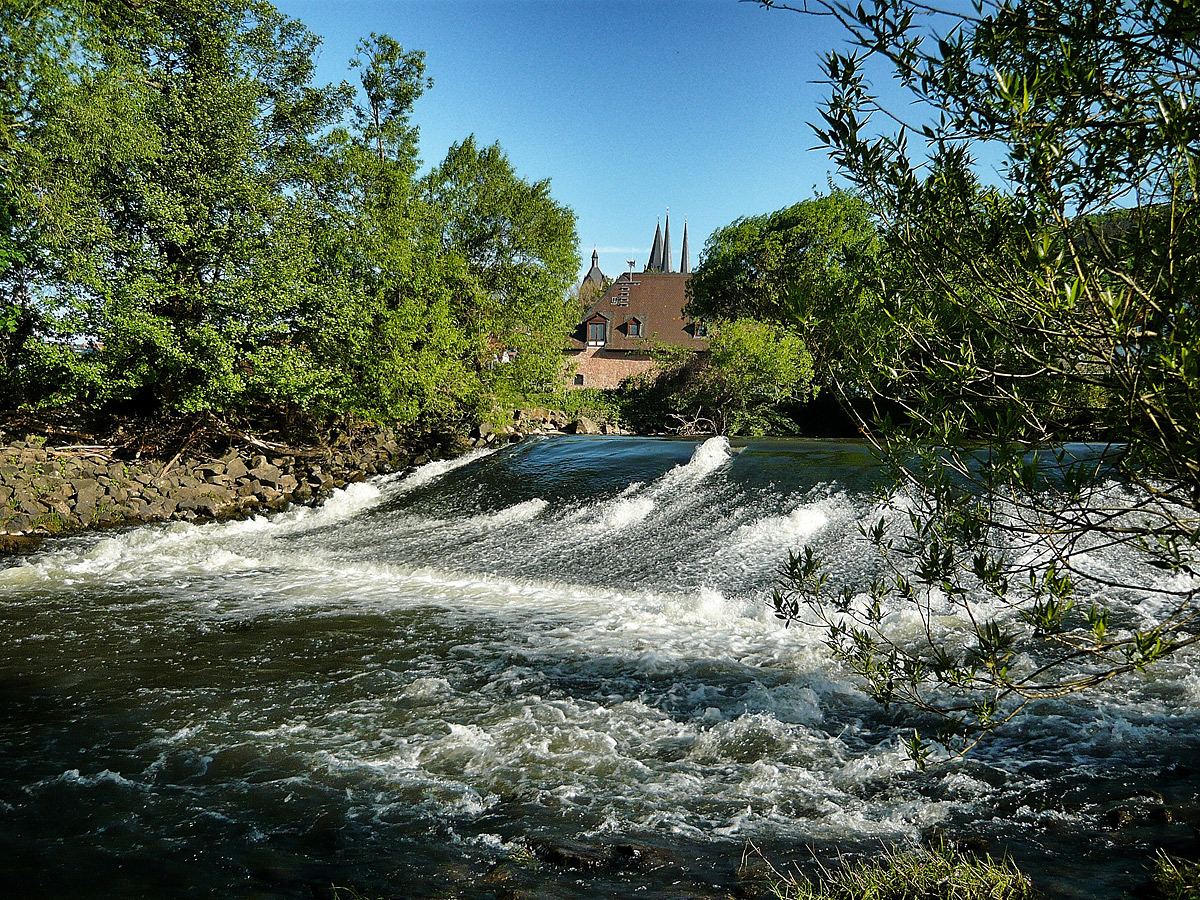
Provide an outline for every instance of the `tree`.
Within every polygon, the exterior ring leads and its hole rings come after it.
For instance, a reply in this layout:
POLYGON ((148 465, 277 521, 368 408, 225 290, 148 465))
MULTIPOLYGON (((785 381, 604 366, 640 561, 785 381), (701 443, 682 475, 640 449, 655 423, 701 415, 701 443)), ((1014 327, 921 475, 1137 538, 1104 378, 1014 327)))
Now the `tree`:
POLYGON ((431 212, 431 239, 459 274, 454 289, 457 318, 475 343, 477 367, 493 385, 527 390, 559 379, 563 347, 574 320, 570 292, 579 264, 574 213, 551 198, 549 181, 529 182, 519 177, 498 143, 480 149, 472 136, 450 148, 444 161, 423 179, 422 188, 431 212))
POLYGON ((57 359, 66 393, 81 402, 116 405, 139 411, 223 409, 245 392, 249 381, 284 383, 292 379, 270 368, 297 360, 289 344, 297 281, 309 264, 304 205, 318 134, 342 117, 345 92, 310 87, 316 39, 302 26, 257 0, 167 3, 49 3, 45 16, 63 37, 40 66, 28 66, 31 115, 19 119, 17 203, 27 221, 36 223, 36 252, 9 274, 11 288, 33 297, 43 330, 23 365, 30 371, 57 359))
POLYGON ((789 404, 805 402, 815 395, 813 356, 794 329, 745 317, 713 323, 708 353, 697 353, 685 347, 649 340, 643 343, 655 365, 649 372, 626 379, 622 384, 623 415, 637 427, 660 428, 666 423, 679 434, 715 433, 728 435, 791 432, 796 426, 784 411, 789 404))
MULTIPOLYGON (((911 0, 872 0, 859 6, 816 0, 809 9, 841 20, 855 47, 824 59, 831 93, 817 131, 845 175, 879 215, 892 243, 882 278, 883 314, 896 341, 865 355, 859 381, 905 411, 902 428, 866 421, 896 478, 908 515, 882 519, 868 533, 880 556, 879 575, 871 585, 831 584, 813 548, 793 557, 773 604, 787 622, 814 614, 836 656, 858 673, 873 696, 935 712, 967 745, 1039 699, 1089 689, 1200 642, 1196 602, 1200 533, 1200 318, 1197 308, 1200 22, 1189 3, 1172 0, 1002 0, 978 5, 979 15, 934 11, 911 0), (890 133, 877 126, 899 118, 873 100, 863 70, 869 57, 884 59, 928 115, 890 133), (1091 434, 1114 442, 1079 448, 1062 443, 1079 433, 1078 407, 1102 402, 1107 420, 1091 434), (973 174, 973 147, 1002 157, 1004 188, 982 189, 973 174), (1119 547, 1126 561, 1117 572, 1087 566, 1086 553, 1119 547), (917 636, 894 627, 890 610, 915 606, 924 624, 917 636), (925 138, 924 154, 910 149, 913 134, 925 138)), ((920 759, 927 750, 915 737, 910 750, 920 759)))
POLYGON ((814 364, 812 355, 801 338, 790 329, 746 318, 717 322, 710 346, 710 354, 700 379, 699 394, 706 399, 720 434, 761 434, 792 424, 777 411, 781 405, 809 399, 813 393, 814 364))
POLYGON ((871 209, 863 199, 843 190, 833 190, 829 195, 807 200, 765 215, 742 218, 714 232, 706 243, 701 261, 688 285, 690 314, 715 320, 745 317, 799 327, 806 343, 820 360, 823 369, 833 368, 854 343, 855 324, 872 305, 879 242, 871 209), (838 321, 839 329, 829 329, 826 323, 838 321))

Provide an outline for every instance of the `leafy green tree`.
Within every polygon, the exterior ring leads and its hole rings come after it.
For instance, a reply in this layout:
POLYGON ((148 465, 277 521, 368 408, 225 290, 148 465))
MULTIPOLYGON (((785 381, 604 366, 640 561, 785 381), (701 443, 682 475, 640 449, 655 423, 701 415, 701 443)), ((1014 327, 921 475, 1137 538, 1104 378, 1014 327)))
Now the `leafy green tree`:
POLYGON ((548 181, 529 182, 519 177, 499 145, 478 148, 473 136, 451 147, 445 159, 422 180, 423 194, 431 210, 431 237, 447 265, 457 266, 454 282, 455 315, 474 344, 476 366, 486 381, 501 389, 526 390, 555 382, 560 377, 561 351, 573 321, 574 304, 569 296, 579 264, 574 212, 553 200, 548 181))
MULTIPOLYGON (((848 178, 879 215, 891 241, 880 309, 895 340, 865 357, 861 378, 908 417, 902 429, 867 423, 893 467, 907 515, 886 517, 868 532, 881 557, 873 584, 832 584, 812 549, 794 557, 774 603, 782 619, 816 615, 833 650, 883 703, 902 701, 943 716, 947 730, 969 743, 1040 699, 1083 690, 1152 664, 1200 641, 1195 604, 1200 537, 1200 319, 1197 313, 1197 137, 1200 133, 1200 24, 1191 5, 1173 0, 1003 0, 979 4, 976 15, 937 11, 908 0, 872 0, 860 6, 817 0, 809 8, 841 20, 854 47, 825 57, 830 94, 817 131, 848 178), (868 58, 884 59, 915 96, 923 118, 893 134, 876 126, 902 114, 879 108, 863 72, 868 58), (1062 445, 1079 431, 1080 406, 1103 403, 1109 443, 1083 448, 1062 445), (1004 189, 982 190, 972 172, 975 147, 1001 157, 1004 189), (1087 565, 1088 552, 1123 552, 1125 563, 1110 572, 1087 565), (924 626, 914 636, 887 613, 914 605, 924 626), (910 147, 910 134, 924 137, 924 151, 910 147)), ((910 750, 920 760, 927 748, 915 737, 910 750)))
POLYGON ((742 318, 713 323, 708 353, 698 354, 684 347, 647 340, 647 349, 656 366, 651 372, 625 380, 621 387, 621 402, 625 418, 639 428, 662 428, 664 424, 679 434, 741 434, 792 433, 796 426, 784 411, 789 405, 805 402, 816 394, 814 358, 794 328, 742 318))
POLYGON ((245 390, 247 376, 288 355, 270 351, 287 344, 294 276, 305 267, 301 199, 316 135, 340 117, 345 101, 339 90, 310 88, 316 38, 265 3, 242 0, 62 6, 55 9, 81 41, 67 48, 30 86, 40 115, 21 127, 19 203, 39 225, 39 259, 21 273, 26 291, 37 296, 56 333, 42 345, 61 352, 64 339, 93 349, 72 389, 80 400, 123 404, 139 410, 223 408, 245 390))
POLYGON ((766 215, 742 218, 714 232, 706 243, 701 262, 688 284, 690 314, 715 320, 744 317, 790 325, 798 329, 825 369, 837 369, 842 357, 853 350, 857 328, 868 327, 877 273, 879 241, 871 208, 863 199, 841 189, 827 195, 804 201, 766 215), (827 327, 832 320, 839 323, 837 330, 827 327))
POLYGON ((717 322, 710 343, 710 355, 701 377, 700 394, 707 397, 720 433, 760 435, 792 424, 776 411, 783 405, 808 399, 813 395, 814 361, 803 340, 791 329, 746 318, 717 322))

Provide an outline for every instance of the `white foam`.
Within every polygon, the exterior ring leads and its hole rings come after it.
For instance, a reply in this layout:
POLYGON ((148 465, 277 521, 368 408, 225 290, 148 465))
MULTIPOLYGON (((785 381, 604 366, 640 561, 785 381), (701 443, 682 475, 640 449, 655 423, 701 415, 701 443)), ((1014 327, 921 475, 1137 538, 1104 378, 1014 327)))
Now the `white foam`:
POLYGON ((530 521, 542 513, 548 507, 548 502, 539 498, 535 498, 515 504, 500 511, 477 517, 476 522, 486 527, 498 527, 530 521))
POLYGON ((690 482, 695 482, 716 471, 728 463, 732 456, 728 438, 721 436, 708 439, 698 446, 687 463, 678 465, 666 473, 654 486, 657 492, 672 490, 690 482))
MULTIPOLYGON (((104 579, 115 582, 153 581, 178 576, 254 571, 277 556, 266 541, 274 537, 301 533, 348 521, 392 497, 431 483, 443 475, 495 452, 489 449, 473 451, 455 458, 428 462, 404 477, 394 475, 375 478, 336 490, 319 507, 297 506, 269 516, 257 516, 244 520, 196 525, 178 522, 161 525, 149 525, 79 546, 74 545, 24 559, 21 565, 0 569, 0 585, 16 588, 104 579)), ((514 521, 539 514, 543 501, 532 501, 513 508, 514 521)), ((286 564, 303 566, 304 560, 290 560, 286 564)))
POLYGON ((740 528, 735 538, 737 544, 758 546, 767 545, 797 548, 801 543, 826 527, 830 521, 830 517, 823 503, 799 506, 785 516, 768 517, 740 528))
POLYGON ((388 476, 383 480, 389 484, 389 494, 407 492, 430 483, 445 474, 472 463, 496 452, 493 448, 474 450, 453 458, 432 461, 421 466, 406 476, 388 476))
POLYGON ((635 497, 627 499, 620 499, 601 507, 601 513, 598 524, 605 530, 619 530, 640 522, 646 519, 656 507, 653 499, 649 497, 635 497))

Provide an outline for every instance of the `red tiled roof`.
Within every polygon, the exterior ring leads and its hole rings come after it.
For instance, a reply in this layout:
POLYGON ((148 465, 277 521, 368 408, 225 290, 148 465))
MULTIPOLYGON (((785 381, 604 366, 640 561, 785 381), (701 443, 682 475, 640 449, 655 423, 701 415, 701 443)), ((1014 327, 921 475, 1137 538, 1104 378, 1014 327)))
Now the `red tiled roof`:
POLYGON ((699 350, 708 350, 708 339, 694 337, 695 325, 692 319, 683 315, 682 310, 686 302, 686 286, 691 274, 641 272, 631 274, 627 272, 622 274, 587 312, 571 336, 569 343, 574 350, 587 347, 587 323, 601 317, 607 322, 605 350, 644 350, 646 340, 699 350), (640 321, 642 328, 642 336, 631 335, 630 323, 640 321))

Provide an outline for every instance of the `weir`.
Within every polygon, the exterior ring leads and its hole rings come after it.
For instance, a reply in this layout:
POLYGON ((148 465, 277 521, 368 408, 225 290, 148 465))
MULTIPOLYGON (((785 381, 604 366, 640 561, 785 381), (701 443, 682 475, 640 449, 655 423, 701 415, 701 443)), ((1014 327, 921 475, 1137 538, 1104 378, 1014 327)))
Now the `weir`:
MULTIPOLYGON (((747 840, 779 860, 811 861, 811 852, 875 853, 881 844, 908 846, 942 833, 1012 853, 1029 874, 1045 873, 1062 896, 1120 897, 1145 847, 1112 829, 1107 810, 1169 786, 1176 821, 1194 813, 1200 775, 1180 767, 1197 757, 1200 690, 1193 653, 1085 698, 1054 700, 971 756, 916 773, 898 746, 897 729, 915 722, 872 703, 830 659, 816 630, 779 624, 767 603, 781 563, 808 542, 821 548, 836 583, 865 584, 878 566, 858 530, 891 511, 873 498, 880 477, 865 446, 846 443, 560 437, 484 451, 346 488, 325 504, 236 523, 155 526, 60 540, 0 571, 6 649, 0 664, 0 826, 17 895, 35 895, 53 885, 57 896, 298 896, 341 883, 367 896, 496 897, 498 872, 543 897, 717 897, 730 890, 747 840), (584 874, 549 861, 564 847, 588 847, 606 859, 584 874), (542 866, 512 868, 530 852, 542 854, 542 866)), ((1094 565, 1120 567, 1123 560, 1097 553, 1094 565)))

